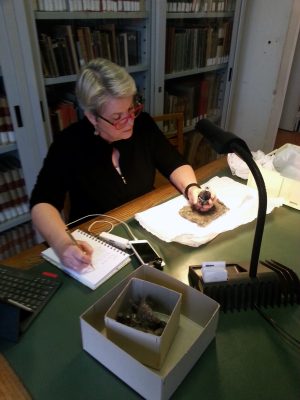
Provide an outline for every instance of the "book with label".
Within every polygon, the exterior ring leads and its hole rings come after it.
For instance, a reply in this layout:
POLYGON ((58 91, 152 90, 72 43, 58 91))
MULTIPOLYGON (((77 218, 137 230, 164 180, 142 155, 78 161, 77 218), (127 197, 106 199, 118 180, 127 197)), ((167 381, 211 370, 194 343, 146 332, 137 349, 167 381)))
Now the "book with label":
POLYGON ((89 272, 84 273, 80 273, 62 264, 58 257, 52 248, 50 247, 41 253, 42 257, 62 270, 69 275, 83 284, 94 290, 123 267, 130 262, 130 256, 125 252, 109 244, 94 236, 79 229, 77 229, 71 233, 76 242, 78 240, 85 241, 93 247, 92 262, 94 269, 89 272))

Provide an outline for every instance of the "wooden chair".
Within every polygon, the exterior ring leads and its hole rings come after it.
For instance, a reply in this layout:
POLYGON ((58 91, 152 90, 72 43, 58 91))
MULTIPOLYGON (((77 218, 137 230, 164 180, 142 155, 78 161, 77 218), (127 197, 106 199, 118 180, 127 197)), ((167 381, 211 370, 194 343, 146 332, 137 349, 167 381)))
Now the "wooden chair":
MULTIPOLYGON (((163 128, 164 123, 168 122, 168 126, 170 129, 166 134, 166 136, 169 140, 178 150, 182 155, 184 152, 184 138, 183 133, 184 121, 184 117, 183 113, 167 113, 169 114, 158 115, 152 117, 164 133, 164 126, 163 128)), ((169 181, 157 171, 155 179, 155 187, 161 186, 169 181)))

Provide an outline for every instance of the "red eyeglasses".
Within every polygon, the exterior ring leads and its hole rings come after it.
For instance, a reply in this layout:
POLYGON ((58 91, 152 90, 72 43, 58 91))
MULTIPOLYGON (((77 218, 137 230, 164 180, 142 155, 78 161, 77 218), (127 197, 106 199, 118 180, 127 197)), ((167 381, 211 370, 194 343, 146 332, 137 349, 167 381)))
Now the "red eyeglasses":
POLYGON ((125 127, 127 124, 129 120, 134 119, 140 114, 143 109, 143 104, 138 104, 130 110, 128 111, 126 116, 116 121, 112 122, 102 116, 98 114, 96 114, 96 117, 101 119, 102 120, 115 127, 115 129, 119 130, 125 127))

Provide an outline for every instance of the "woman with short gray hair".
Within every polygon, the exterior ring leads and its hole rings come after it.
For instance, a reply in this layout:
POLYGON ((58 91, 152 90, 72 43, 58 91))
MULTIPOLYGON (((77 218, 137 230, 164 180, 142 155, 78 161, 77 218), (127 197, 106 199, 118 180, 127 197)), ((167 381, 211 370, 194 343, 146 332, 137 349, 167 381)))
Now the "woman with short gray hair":
POLYGON ((200 190, 193 169, 169 142, 148 113, 142 112, 143 106, 138 100, 135 82, 125 69, 105 59, 96 59, 91 61, 82 70, 76 83, 76 94, 80 105, 84 112, 84 118, 60 132, 50 147, 32 193, 30 201, 32 219, 36 228, 54 250, 63 264, 82 272, 90 266, 92 250, 86 242, 80 242, 77 247, 66 232, 66 225, 61 216, 67 193, 70 200, 70 221, 74 221, 97 214, 102 214, 142 195, 153 190, 156 170, 160 171, 180 192, 185 194, 190 203, 201 211, 206 211, 213 206, 214 196, 205 204, 197 201, 200 190))

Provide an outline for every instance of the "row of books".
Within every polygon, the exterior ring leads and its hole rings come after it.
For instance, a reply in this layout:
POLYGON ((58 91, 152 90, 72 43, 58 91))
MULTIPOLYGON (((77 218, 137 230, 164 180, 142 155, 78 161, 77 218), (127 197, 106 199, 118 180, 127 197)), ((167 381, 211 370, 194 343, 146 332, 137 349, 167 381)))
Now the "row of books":
POLYGON ((15 143, 16 141, 15 135, 11 119, 10 113, 6 96, 4 94, 0 94, 0 146, 2 145, 6 145, 11 143, 15 143))
POLYGON ((183 112, 184 116, 184 124, 185 128, 193 128, 198 121, 203 118, 211 118, 216 119, 221 113, 222 106, 221 102, 223 97, 224 85, 224 72, 206 74, 200 78, 190 78, 182 80, 175 80, 167 81, 165 87, 165 98, 164 107, 165 113, 183 112))
POLYGON ((0 260, 3 260, 9 257, 11 257, 35 245, 36 244, 35 235, 31 222, 27 222, 16 227, 8 230, 0 234, 0 260))
POLYGON ((203 26, 194 26, 190 25, 185 27, 179 27, 171 25, 167 26, 166 41, 166 52, 165 71, 167 74, 181 71, 226 63, 228 60, 232 30, 232 21, 226 19, 225 21, 211 22, 203 26), (181 56, 185 53, 185 57, 181 56))
POLYGON ((48 112, 52 129, 53 139, 55 138, 56 134, 67 127, 71 124, 78 121, 84 117, 84 112, 79 106, 75 92, 75 86, 74 82, 70 82, 63 85, 46 85, 46 92, 48 107, 48 112))
POLYGON ((229 12, 234 11, 235 7, 235 0, 183 0, 185 1, 179 0, 167 0, 167 12, 229 12))
POLYGON ((12 219, 29 212, 29 207, 28 196, 26 190, 24 177, 20 162, 18 158, 10 154, 3 154, 0 159, 0 224, 8 220, 12 219))
POLYGON ((41 53, 43 73, 46 78, 77 74, 81 66, 85 65, 88 61, 94 58, 99 57, 105 58, 117 63, 122 66, 126 67, 136 65, 140 62, 140 32, 136 30, 126 30, 120 31, 115 29, 115 24, 104 24, 92 27, 88 26, 58 25, 53 26, 50 31, 39 33, 39 42, 41 53))
POLYGON ((49 109, 50 121, 51 121, 52 131, 54 135, 67 127, 79 119, 78 111, 77 107, 75 103, 66 99, 60 102, 56 107, 49 109))
POLYGON ((33 4, 34 10, 39 11, 77 11, 110 12, 135 12, 142 11, 144 6, 144 0, 33 0, 33 4))

